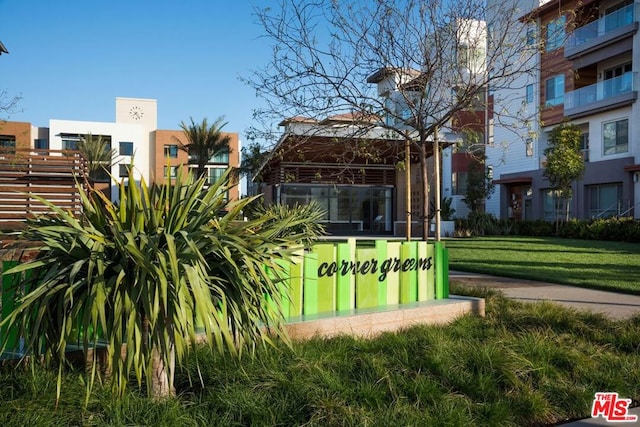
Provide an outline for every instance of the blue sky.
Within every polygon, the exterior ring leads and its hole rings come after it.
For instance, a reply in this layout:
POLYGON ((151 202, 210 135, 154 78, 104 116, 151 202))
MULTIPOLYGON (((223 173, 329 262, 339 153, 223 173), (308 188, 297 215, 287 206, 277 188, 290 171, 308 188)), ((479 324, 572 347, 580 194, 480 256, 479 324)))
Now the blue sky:
POLYGON ((239 132, 245 144, 244 132, 252 123, 252 110, 261 102, 252 90, 237 79, 239 75, 248 75, 250 71, 266 63, 270 54, 268 42, 259 37, 262 31, 252 15, 252 4, 269 5, 270 1, 220 0, 187 0, 177 1, 155 0, 0 0, 0 38, 10 54, 0 56, 0 88, 12 95, 22 96, 19 106, 21 112, 8 116, 9 120, 30 122, 36 126, 48 126, 49 119, 104 121, 115 121, 115 97, 153 98, 158 100, 158 128, 163 129, 178 129, 180 120, 187 121, 191 115, 197 122, 206 116, 211 121, 224 114, 227 124, 225 131, 239 132))

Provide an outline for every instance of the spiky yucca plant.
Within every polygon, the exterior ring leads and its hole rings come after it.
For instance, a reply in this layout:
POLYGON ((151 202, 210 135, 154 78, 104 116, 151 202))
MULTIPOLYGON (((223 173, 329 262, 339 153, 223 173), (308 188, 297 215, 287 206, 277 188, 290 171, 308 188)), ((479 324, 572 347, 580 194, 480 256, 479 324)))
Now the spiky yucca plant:
POLYGON ((312 201, 302 205, 297 204, 293 206, 278 204, 272 205, 265 207, 261 205, 258 209, 259 216, 269 218, 267 224, 275 223, 285 225, 281 230, 283 235, 292 234, 303 236, 301 242, 303 245, 308 246, 321 235, 325 233, 325 227, 321 222, 324 218, 326 213, 317 201, 312 201), (298 218, 307 218, 309 221, 300 222, 298 218))
MULTIPOLYGON (((14 330, 24 339, 24 356, 44 353, 46 361, 57 365, 60 373, 66 361, 65 350, 69 344, 80 343, 87 355, 104 344, 108 351, 107 366, 114 392, 123 395, 132 371, 139 385, 146 384, 150 395, 161 396, 173 393, 174 366, 181 363, 196 341, 197 328, 201 330, 211 348, 237 350, 270 341, 264 325, 279 334, 282 320, 281 306, 280 259, 288 259, 302 238, 307 223, 315 219, 300 214, 277 223, 267 214, 248 222, 239 221, 241 211, 252 199, 230 202, 225 201, 229 173, 207 189, 203 178, 194 182, 179 174, 173 185, 167 176, 166 184, 149 188, 143 180, 137 184, 131 170, 127 185, 120 183, 120 203, 115 205, 101 193, 80 188, 84 211, 80 219, 50 204, 56 214, 31 220, 20 238, 32 242, 39 255, 34 260, 20 265, 5 273, 10 275, 23 274, 21 288, 24 292, 15 309, 0 324, 14 330)), ((87 399, 98 370, 94 357, 87 394, 87 399)), ((7 338, 3 337, 0 349, 7 347, 7 338)))

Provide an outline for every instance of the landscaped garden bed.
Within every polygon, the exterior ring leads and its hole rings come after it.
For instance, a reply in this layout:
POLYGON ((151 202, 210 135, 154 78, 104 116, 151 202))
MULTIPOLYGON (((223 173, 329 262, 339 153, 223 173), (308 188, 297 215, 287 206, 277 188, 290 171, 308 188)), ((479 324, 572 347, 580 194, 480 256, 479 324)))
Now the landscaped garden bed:
POLYGON ((616 323, 598 315, 575 312, 549 303, 525 304, 510 301, 498 295, 466 291, 486 298, 487 317, 466 316, 447 326, 416 326, 398 333, 386 333, 370 341, 345 336, 294 343, 292 349, 280 344, 258 350, 254 358, 212 353, 205 347, 189 357, 185 369, 177 371, 176 382, 177 397, 158 401, 148 398, 134 386, 118 401, 113 399, 108 385, 94 387, 87 408, 82 409, 86 391, 84 375, 76 371, 65 372, 59 408, 55 409, 56 373, 37 369, 33 377, 29 369, 4 368, 0 373, 1 403, 0 423, 11 425, 320 425, 508 425, 519 426, 551 424, 566 420, 589 416, 594 393, 600 391, 616 391, 622 396, 638 400, 640 396, 640 317, 616 323))

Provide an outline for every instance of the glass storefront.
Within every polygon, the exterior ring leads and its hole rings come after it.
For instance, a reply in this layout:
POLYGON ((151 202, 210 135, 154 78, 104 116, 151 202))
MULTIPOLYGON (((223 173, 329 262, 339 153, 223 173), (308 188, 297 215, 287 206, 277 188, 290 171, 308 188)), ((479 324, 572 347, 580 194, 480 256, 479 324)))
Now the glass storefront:
POLYGON ((314 199, 325 211, 324 220, 326 224, 327 231, 333 234, 391 234, 393 230, 393 187, 330 185, 315 185, 285 184, 276 188, 276 198, 280 203, 292 206, 307 203, 314 199))

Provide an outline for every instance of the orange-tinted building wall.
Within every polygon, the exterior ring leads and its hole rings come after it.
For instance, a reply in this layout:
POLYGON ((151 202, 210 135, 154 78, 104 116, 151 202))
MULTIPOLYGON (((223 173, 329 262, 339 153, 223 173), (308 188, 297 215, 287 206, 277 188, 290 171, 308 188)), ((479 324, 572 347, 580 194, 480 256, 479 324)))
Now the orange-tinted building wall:
MULTIPOLYGON (((230 137, 229 146, 229 167, 236 169, 240 166, 240 156, 239 137, 238 133, 226 133, 223 135, 227 135, 230 137)), ((230 189, 229 196, 231 200, 239 200, 239 183, 236 179, 235 185, 230 189)))
MULTIPOLYGON (((562 122, 564 118, 564 104, 549 106, 545 106, 546 92, 546 82, 548 79, 558 75, 564 75, 564 92, 566 93, 574 90, 574 74, 572 70, 573 63, 564 57, 564 45, 551 51, 542 50, 540 60, 540 86, 539 88, 541 107, 540 119, 544 126, 556 125, 562 122)), ((575 0, 564 2, 559 2, 557 7, 552 8, 540 14, 540 26, 543 37, 546 33, 547 24, 561 16, 565 16, 566 20, 566 31, 568 35, 573 25, 574 10, 578 8, 579 1, 575 0)))
MULTIPOLYGON (((161 183, 165 182, 165 166, 174 167, 183 167, 186 174, 188 162, 188 153, 178 148, 176 157, 169 157, 165 156, 165 146, 178 146, 182 143, 186 143, 183 130, 155 130, 151 136, 151 142, 152 146, 150 150, 151 162, 151 181, 161 183)), ((238 133, 223 133, 223 136, 229 136, 229 167, 238 169, 240 161, 239 138, 238 133)), ((229 198, 232 200, 238 200, 239 196, 239 186, 237 184, 229 190, 229 198)))
POLYGON ((15 136, 16 144, 16 149, 29 149, 32 147, 31 128, 31 124, 27 122, 10 122, 0 121, 0 135, 6 135, 15 136))
POLYGON ((175 130, 157 130, 152 133, 151 142, 152 146, 150 150, 151 160, 151 182, 164 183, 165 179, 165 166, 177 167, 182 166, 184 169, 183 173, 187 173, 186 166, 188 163, 188 155, 186 151, 177 149, 177 157, 169 157, 165 156, 165 146, 179 146, 181 140, 184 139, 184 132, 175 130))

